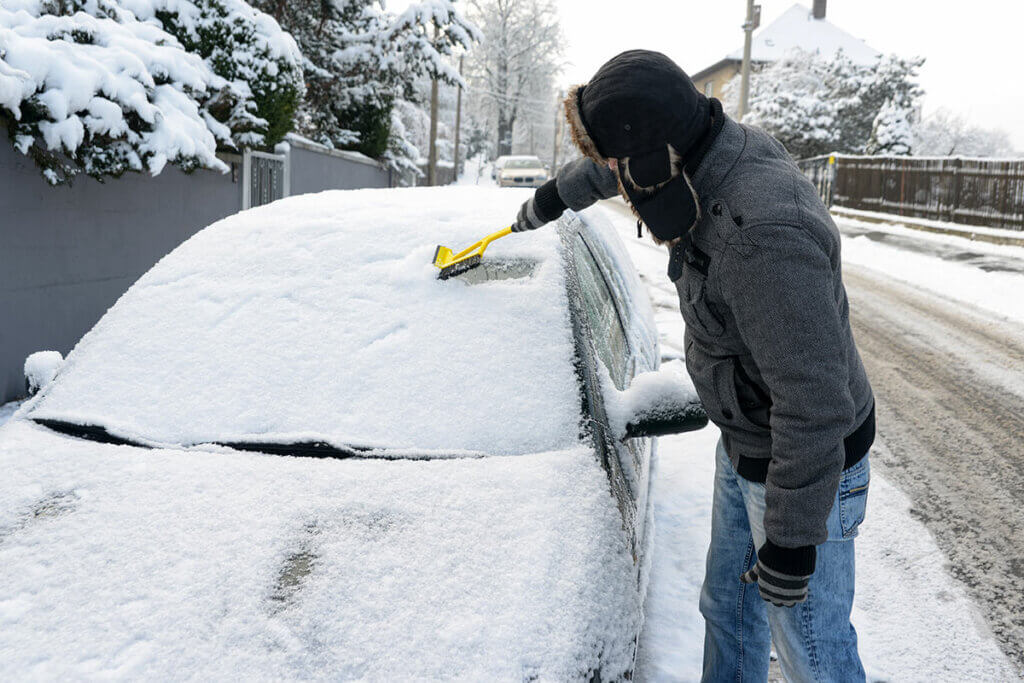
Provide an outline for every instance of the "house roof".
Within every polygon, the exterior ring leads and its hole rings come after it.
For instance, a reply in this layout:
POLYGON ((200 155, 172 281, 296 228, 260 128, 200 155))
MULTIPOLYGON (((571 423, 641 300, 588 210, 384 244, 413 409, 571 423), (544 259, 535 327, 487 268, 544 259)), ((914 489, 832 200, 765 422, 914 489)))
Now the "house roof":
MULTIPOLYGON (((771 23, 756 33, 752 39, 751 57, 754 62, 769 62, 777 60, 796 48, 830 57, 840 50, 854 62, 860 64, 869 64, 882 54, 862 41, 825 19, 814 19, 811 10, 798 2, 771 23)), ((737 63, 742 60, 743 52, 742 46, 714 64, 694 74, 693 78, 698 79, 730 63, 737 63)))

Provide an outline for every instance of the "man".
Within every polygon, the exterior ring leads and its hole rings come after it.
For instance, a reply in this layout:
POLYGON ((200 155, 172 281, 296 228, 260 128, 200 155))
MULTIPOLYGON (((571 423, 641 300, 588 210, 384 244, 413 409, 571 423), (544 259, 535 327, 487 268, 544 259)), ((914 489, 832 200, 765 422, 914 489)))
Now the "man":
POLYGON ((783 674, 792 681, 864 680, 850 616, 854 592, 854 537, 863 518, 869 477, 868 452, 874 438, 874 398, 850 330, 848 303, 841 276, 839 234, 827 210, 780 143, 761 131, 735 123, 724 114, 720 103, 698 93, 687 75, 663 54, 636 50, 620 54, 602 66, 589 83, 572 89, 565 105, 574 141, 586 157, 567 165, 522 206, 513 230, 531 230, 557 218, 567 207, 577 210, 620 192, 657 242, 670 248, 669 276, 676 286, 685 323, 685 361, 708 415, 722 431, 717 453, 711 540, 700 604, 705 620, 704 681, 766 680, 771 642, 775 641, 783 674))

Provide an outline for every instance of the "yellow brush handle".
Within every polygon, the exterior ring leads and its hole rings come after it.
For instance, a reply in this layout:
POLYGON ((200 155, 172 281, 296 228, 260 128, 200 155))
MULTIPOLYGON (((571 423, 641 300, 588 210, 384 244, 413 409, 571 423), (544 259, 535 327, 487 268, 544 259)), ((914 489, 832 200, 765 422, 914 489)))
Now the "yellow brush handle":
POLYGON ((511 226, 489 235, 456 254, 451 261, 457 261, 467 255, 478 249, 481 255, 490 243, 497 239, 505 236, 513 232, 511 226))

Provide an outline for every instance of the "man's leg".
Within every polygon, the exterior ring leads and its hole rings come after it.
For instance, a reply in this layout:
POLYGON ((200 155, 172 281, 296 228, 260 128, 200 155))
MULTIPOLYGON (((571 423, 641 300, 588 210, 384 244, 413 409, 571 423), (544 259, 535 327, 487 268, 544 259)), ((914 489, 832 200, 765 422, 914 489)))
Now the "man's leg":
MULTIPOLYGON (((844 682, 865 680, 865 675, 857 650, 857 635, 849 619, 854 597, 855 561, 853 540, 864 517, 869 477, 869 464, 867 456, 859 463, 843 472, 834 505, 827 520, 828 540, 817 548, 816 569, 810 581, 808 600, 791 608, 778 607, 765 603, 772 636, 779 656, 780 667, 787 680, 795 682, 814 681, 844 682)), ((764 519, 764 486, 739 479, 739 486, 743 492, 755 544, 759 547, 765 542, 764 519)))
POLYGON ((722 682, 765 681, 768 675, 770 640, 765 606, 756 587, 743 584, 738 577, 754 563, 754 546, 743 497, 738 484, 738 476, 731 464, 720 440, 716 453, 716 470, 713 499, 711 544, 708 552, 705 577, 700 600, 700 610, 705 619, 706 627, 704 646, 703 682, 722 682))

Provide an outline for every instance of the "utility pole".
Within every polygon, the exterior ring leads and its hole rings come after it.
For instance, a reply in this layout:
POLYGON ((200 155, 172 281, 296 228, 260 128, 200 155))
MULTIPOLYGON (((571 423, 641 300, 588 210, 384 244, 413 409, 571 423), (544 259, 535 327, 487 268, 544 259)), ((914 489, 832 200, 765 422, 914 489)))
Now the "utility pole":
POLYGON ((553 131, 553 150, 551 168, 552 175, 557 172, 558 164, 558 156, 562 133, 561 124, 563 119, 560 115, 560 106, 563 99, 561 92, 558 92, 556 98, 555 117, 553 131))
MULTIPOLYGON (((431 97, 430 112, 429 145, 427 183, 428 187, 437 185, 437 147, 436 143, 438 123, 438 79, 435 73, 431 80, 431 97)), ((433 34, 435 42, 437 39, 438 29, 435 23, 433 34)))
POLYGON ((437 185, 437 147, 436 143, 438 124, 438 81, 435 76, 431 82, 430 126, 429 129, 429 151, 428 162, 427 185, 432 186, 437 185))
POLYGON ((742 27, 745 33, 743 58, 741 70, 741 89, 739 106, 737 118, 741 122, 748 109, 750 72, 751 62, 752 32, 759 26, 761 7, 754 4, 754 0, 747 0, 747 7, 746 20, 742 27))
MULTIPOLYGON (((458 84, 457 101, 457 105, 454 142, 454 176, 457 181, 459 174, 460 142, 461 116, 462 86, 458 84)), ((464 55, 460 55, 459 66, 459 72, 460 78, 463 74, 463 69, 464 55)))

